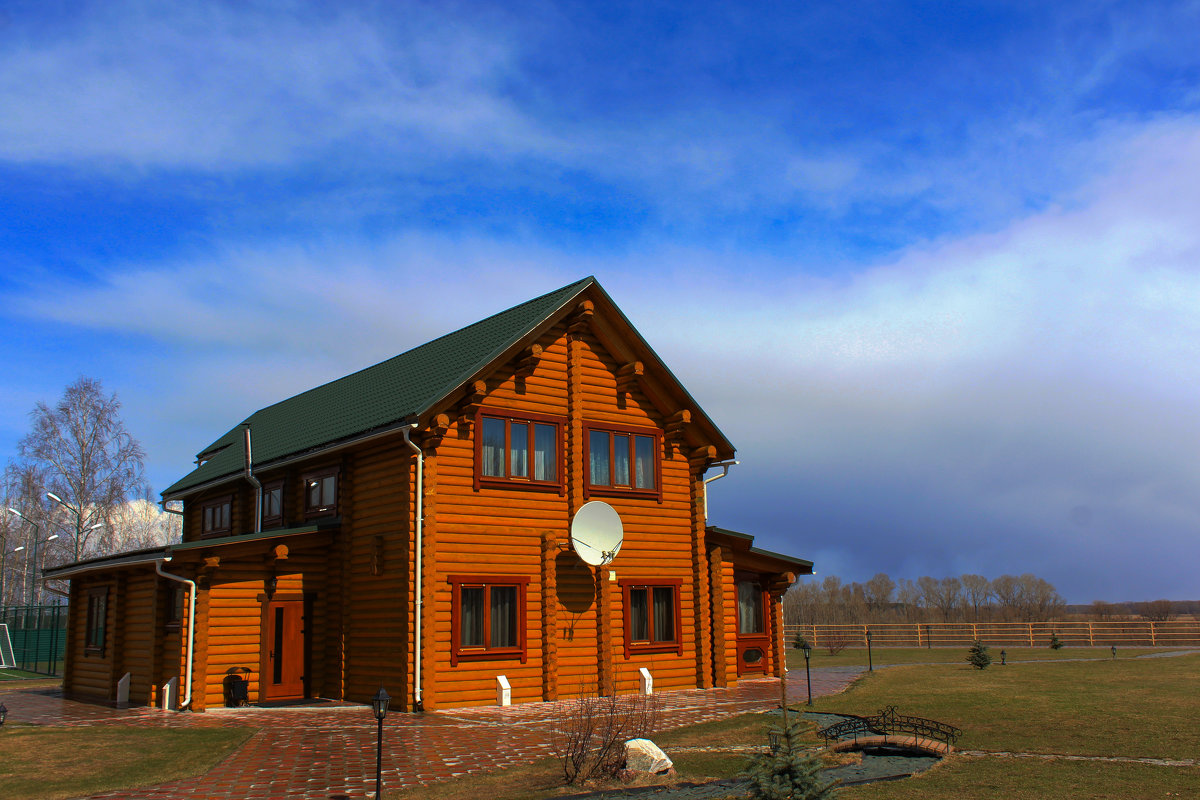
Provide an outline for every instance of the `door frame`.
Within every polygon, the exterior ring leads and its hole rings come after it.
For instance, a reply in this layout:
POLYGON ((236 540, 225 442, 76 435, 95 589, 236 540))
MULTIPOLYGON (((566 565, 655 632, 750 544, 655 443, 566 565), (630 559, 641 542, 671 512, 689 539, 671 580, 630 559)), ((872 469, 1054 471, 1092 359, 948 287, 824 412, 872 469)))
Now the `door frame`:
POLYGON ((277 593, 269 597, 264 594, 258 596, 261 606, 259 678, 258 683, 258 703, 265 703, 307 698, 311 696, 310 687, 311 663, 311 596, 305 593, 277 593), (299 697, 267 698, 268 670, 270 666, 270 651, 272 643, 269 639, 268 633, 271 625, 269 617, 272 603, 301 603, 300 608, 302 675, 302 687, 299 697))

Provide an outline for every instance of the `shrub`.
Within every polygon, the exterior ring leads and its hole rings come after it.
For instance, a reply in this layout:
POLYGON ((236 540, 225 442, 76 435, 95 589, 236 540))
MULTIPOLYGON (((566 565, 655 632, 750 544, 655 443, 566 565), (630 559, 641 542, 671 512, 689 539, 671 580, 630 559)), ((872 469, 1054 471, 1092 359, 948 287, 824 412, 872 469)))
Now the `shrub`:
POLYGON ((597 778, 614 777, 624 764, 624 743, 631 739, 649 737, 656 728, 659 700, 652 696, 636 694, 604 697, 593 695, 581 696, 571 703, 554 728, 552 745, 554 754, 561 762, 565 784, 573 784, 597 778))
POLYGON ((805 636, 801 633, 797 632, 792 644, 793 649, 803 649, 807 647, 810 647, 805 636))
POLYGON ((988 652, 988 648, 982 644, 979 640, 975 640, 969 650, 966 661, 976 668, 981 670, 986 668, 992 663, 992 658, 988 652))
POLYGON ((1052 634, 1049 646, 1051 649, 1058 650, 1064 647, 1064 643, 1058 636, 1056 632, 1052 633, 1052 634))
POLYGON ((800 736, 799 722, 775 731, 783 735, 779 751, 761 753, 752 757, 740 775, 749 781, 749 795, 756 800, 823 800, 834 796, 838 781, 831 782, 821 778, 822 762, 812 754, 796 748, 796 743, 800 736))
POLYGON ((850 642, 849 638, 845 632, 839 630, 826 634, 824 646, 830 656, 839 654, 846 648, 850 642))

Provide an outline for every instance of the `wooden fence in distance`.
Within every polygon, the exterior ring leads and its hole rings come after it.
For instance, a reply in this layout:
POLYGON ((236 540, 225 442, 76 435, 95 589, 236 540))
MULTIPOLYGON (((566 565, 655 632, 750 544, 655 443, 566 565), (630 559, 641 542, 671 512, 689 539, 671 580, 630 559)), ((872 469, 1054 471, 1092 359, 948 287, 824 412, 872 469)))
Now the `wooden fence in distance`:
POLYGON ((819 649, 833 646, 866 647, 866 634, 870 630, 872 647, 921 647, 968 646, 976 639, 987 645, 1038 647, 1047 647, 1055 634, 1065 646, 1126 647, 1200 647, 1200 621, 1153 622, 1140 620, 1120 621, 983 622, 854 624, 831 625, 785 625, 785 642, 790 648, 799 633, 804 636, 812 647, 819 649))

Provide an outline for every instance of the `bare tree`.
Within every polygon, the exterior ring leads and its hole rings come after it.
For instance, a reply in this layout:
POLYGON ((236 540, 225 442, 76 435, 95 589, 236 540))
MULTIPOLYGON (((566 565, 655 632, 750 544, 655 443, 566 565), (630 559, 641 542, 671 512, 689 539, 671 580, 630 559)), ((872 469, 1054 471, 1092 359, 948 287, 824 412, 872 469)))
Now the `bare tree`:
POLYGON ((904 615, 907 621, 914 622, 919 620, 921 612, 920 608, 921 590, 912 580, 905 578, 900 580, 897 589, 897 602, 902 607, 904 615))
POLYGON ((991 583, 991 591, 997 602, 998 608, 1003 619, 1010 620, 1017 618, 1020 614, 1020 587, 1018 579, 1014 576, 1005 574, 993 579, 991 583))
POLYGON ((1050 620, 1061 614, 1065 608, 1065 603, 1053 585, 1041 578, 1027 573, 1018 578, 1019 594, 1019 602, 1022 618, 1026 621, 1039 621, 1050 620))
POLYGON ((1168 621, 1172 619, 1174 615, 1173 610, 1173 603, 1169 600, 1162 599, 1153 601, 1136 603, 1134 606, 1135 612, 1144 619, 1151 621, 1168 621))
POLYGON ((126 430, 119 415, 120 405, 115 395, 106 395, 99 380, 83 377, 65 388, 63 396, 53 408, 39 402, 31 414, 32 430, 18 444, 19 461, 12 472, 22 476, 24 483, 21 492, 28 509, 39 509, 49 527, 57 527, 71 535, 73 560, 102 552, 96 531, 102 528, 115 508, 130 498, 140 496, 145 488, 142 447, 126 430))
POLYGON ((864 585, 864 590, 867 604, 872 611, 879 612, 887 610, 891 606, 895 584, 887 574, 882 572, 877 574, 864 585))
POLYGON ((1094 600, 1089 609, 1090 614, 1098 620, 1107 620, 1113 618, 1117 612, 1117 608, 1111 603, 1100 600, 1094 600))
POLYGON ((991 582, 985 576, 974 574, 964 574, 960 579, 967 599, 973 610, 973 621, 979 621, 979 610, 981 606, 985 607, 992 596, 991 582))

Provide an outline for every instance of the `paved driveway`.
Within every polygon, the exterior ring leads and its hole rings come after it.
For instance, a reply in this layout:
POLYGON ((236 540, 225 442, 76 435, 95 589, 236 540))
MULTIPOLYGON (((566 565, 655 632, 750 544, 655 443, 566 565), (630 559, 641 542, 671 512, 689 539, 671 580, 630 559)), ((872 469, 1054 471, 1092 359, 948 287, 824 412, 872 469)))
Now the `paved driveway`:
MULTIPOLYGON (((245 726, 260 728, 242 747, 203 776, 133 791, 106 793, 95 797, 126 798, 239 800, 257 798, 299 798, 318 800, 341 797, 364 798, 374 795, 376 723, 368 707, 339 703, 310 707, 262 709, 219 709, 200 714, 163 712, 146 708, 117 709, 66 700, 56 691, 34 690, 4 691, 0 683, 0 701, 9 706, 9 721, 57 726, 122 725, 176 727, 245 726)), ((384 784, 389 787, 413 786, 530 761, 549 753, 551 723, 563 715, 565 702, 523 704, 506 708, 487 707, 420 714, 392 713, 384 720, 384 784)), ((776 707, 779 696, 778 679, 745 680, 732 689, 661 691, 660 728, 668 728, 776 707)), ((814 696, 842 691, 862 670, 858 668, 825 668, 812 670, 814 696)), ((802 703, 807 696, 803 677, 794 671, 789 676, 789 701, 802 703)))

